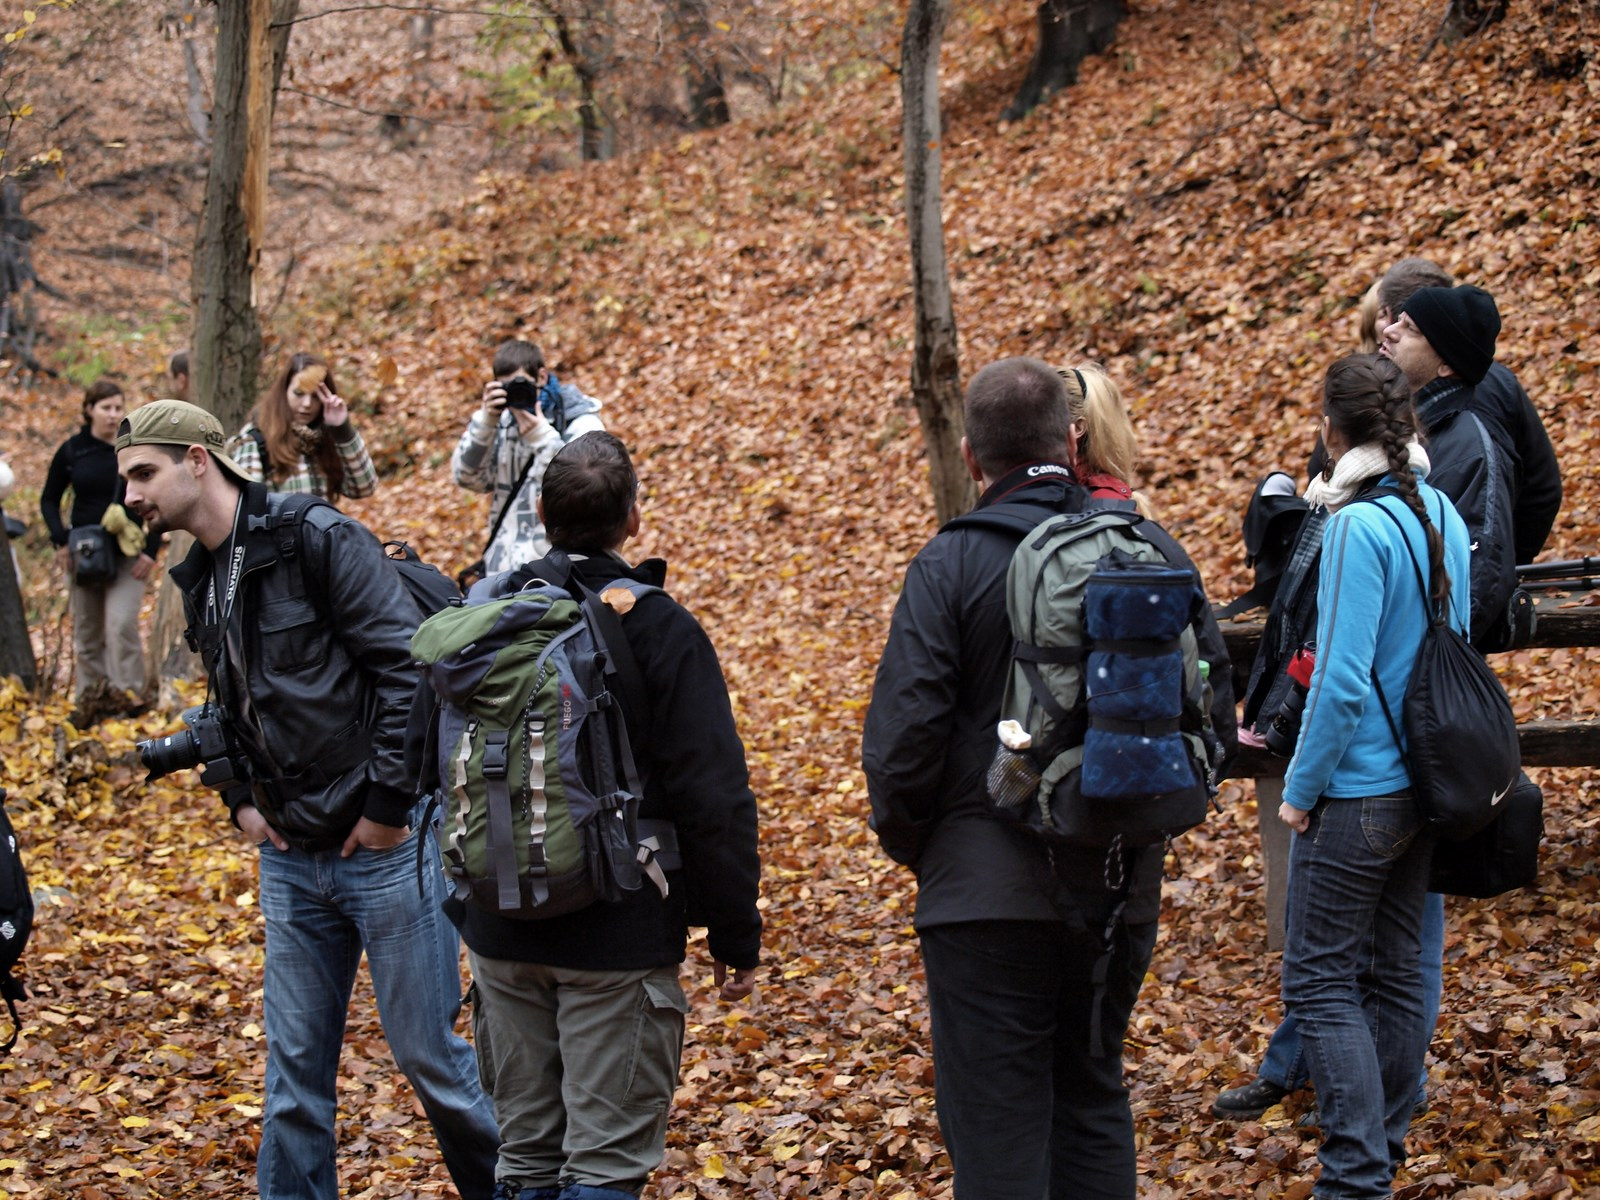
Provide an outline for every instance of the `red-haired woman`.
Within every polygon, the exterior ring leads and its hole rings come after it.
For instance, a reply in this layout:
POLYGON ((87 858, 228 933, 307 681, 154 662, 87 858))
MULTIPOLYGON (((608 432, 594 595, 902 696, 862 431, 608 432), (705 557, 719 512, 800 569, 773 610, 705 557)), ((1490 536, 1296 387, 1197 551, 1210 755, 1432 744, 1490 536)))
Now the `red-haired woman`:
POLYGON ((302 352, 291 356, 272 389, 254 406, 250 421, 230 442, 227 451, 245 474, 280 492, 308 493, 329 499, 339 496, 355 499, 373 495, 378 483, 373 463, 325 361, 302 352))

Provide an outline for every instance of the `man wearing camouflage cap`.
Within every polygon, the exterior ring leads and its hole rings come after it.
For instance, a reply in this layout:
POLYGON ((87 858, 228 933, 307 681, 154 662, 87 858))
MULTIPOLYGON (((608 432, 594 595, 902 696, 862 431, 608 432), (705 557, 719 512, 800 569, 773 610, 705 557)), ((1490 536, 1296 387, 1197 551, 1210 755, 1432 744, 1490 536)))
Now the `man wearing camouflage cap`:
POLYGON ((461 1197, 490 1200, 498 1139, 492 1105, 481 1089, 472 1049, 453 1032, 461 1000, 458 938, 441 911, 441 873, 419 870, 417 839, 429 837, 404 760, 404 731, 417 680, 408 650, 418 613, 369 530, 321 501, 297 508, 246 477, 224 452, 225 434, 216 416, 183 401, 161 400, 138 408, 122 422, 115 444, 129 508, 146 518, 152 535, 179 528, 197 539, 189 558, 170 572, 183 593, 189 637, 208 669, 208 703, 227 733, 226 782, 213 778, 236 826, 259 847, 260 904, 266 927, 264 1011, 268 1051, 257 1181, 262 1197, 334 1200, 338 1063, 356 968, 365 951, 386 1036, 432 1125, 461 1197))

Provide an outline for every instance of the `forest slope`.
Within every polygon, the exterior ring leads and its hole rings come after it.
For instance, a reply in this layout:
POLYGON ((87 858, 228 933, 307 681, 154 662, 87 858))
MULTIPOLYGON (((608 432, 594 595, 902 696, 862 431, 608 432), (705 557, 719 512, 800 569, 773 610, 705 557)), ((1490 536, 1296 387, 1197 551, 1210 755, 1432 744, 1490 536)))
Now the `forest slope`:
MULTIPOLYGON (((520 333, 546 345, 558 373, 606 400, 609 424, 633 446, 646 492, 642 553, 667 557, 672 591, 703 618, 724 657, 763 810, 769 956, 758 1001, 729 1013, 699 988, 659 1196, 946 1196, 908 875, 875 852, 857 760, 862 714, 903 566, 934 528, 908 381, 911 319, 895 79, 879 68, 771 117, 634 157, 527 180, 485 176, 469 200, 360 253, 316 261, 277 337, 351 364, 349 388, 388 476, 381 494, 353 511, 451 569, 475 557, 485 508, 451 483, 447 460, 496 341, 520 333), (398 383, 379 387, 380 359, 398 367, 398 383)), ((1144 0, 1077 88, 1018 126, 993 123, 1021 73, 1026 12, 961 9, 945 53, 945 208, 965 371, 1009 353, 1102 361, 1124 385, 1142 431, 1144 484, 1221 599, 1247 586, 1237 527, 1255 477, 1304 462, 1326 364, 1354 345, 1356 299, 1399 256, 1422 253, 1497 294, 1506 320, 1499 352, 1535 397, 1567 472, 1568 494, 1548 555, 1595 549, 1596 199, 1597 5, 1522 2, 1484 37, 1430 51, 1438 4, 1144 0)), ((246 1187, 261 1058, 253 865, 223 834, 203 791, 139 785, 126 740, 161 727, 157 718, 107 728, 109 757, 13 695, 0 705, 0 726, 27 748, 4 766, 44 884, 63 892, 36 935, 27 1039, 5 1064, 0 1187, 21 1195, 230 1196, 246 1187)), ((1593 982, 1599 882, 1592 773, 1544 771, 1550 830, 1539 891, 1488 904, 1453 903, 1432 1104, 1413 1129, 1406 1196, 1573 1196, 1600 1189, 1600 1014, 1593 982)), ((1277 957, 1265 954, 1251 790, 1229 784, 1222 814, 1185 839, 1129 1050, 1145 1197, 1308 1195, 1316 1138, 1279 1119, 1235 1128, 1211 1121, 1210 1098, 1250 1072, 1277 1017, 1277 957)), ((351 1195, 438 1195, 444 1178, 425 1128, 392 1078, 364 990, 341 1083, 351 1195)), ((1521 717, 1592 714, 1600 704, 1593 653, 1544 650, 1502 659, 1521 717)), ((45 396, 7 393, 33 417, 45 396)))

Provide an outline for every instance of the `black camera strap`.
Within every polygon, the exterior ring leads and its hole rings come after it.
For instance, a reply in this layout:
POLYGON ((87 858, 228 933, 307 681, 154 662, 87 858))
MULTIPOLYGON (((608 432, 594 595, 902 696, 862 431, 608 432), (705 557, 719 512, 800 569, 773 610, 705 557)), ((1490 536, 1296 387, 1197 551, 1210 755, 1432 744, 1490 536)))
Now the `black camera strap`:
POLYGON ((486 558, 504 524, 539 456, 537 449, 533 449, 528 459, 491 524, 490 532, 478 559, 457 574, 457 583, 464 593, 468 587, 468 580, 483 577, 486 572, 486 558))

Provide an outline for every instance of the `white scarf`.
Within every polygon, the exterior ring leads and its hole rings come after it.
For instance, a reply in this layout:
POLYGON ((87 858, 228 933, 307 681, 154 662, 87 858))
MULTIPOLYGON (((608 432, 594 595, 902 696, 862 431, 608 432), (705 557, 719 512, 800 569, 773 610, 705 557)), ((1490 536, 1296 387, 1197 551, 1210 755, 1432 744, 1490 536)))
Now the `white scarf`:
MULTIPOLYGON (((1305 498, 1312 506, 1325 506, 1331 511, 1335 511, 1355 497, 1363 483, 1374 477, 1389 473, 1389 461, 1382 447, 1376 443, 1368 443, 1346 451, 1336 462, 1331 481, 1319 475, 1313 478, 1304 493, 1305 498)), ((1425 450, 1418 441, 1414 440, 1407 444, 1408 462, 1418 479, 1425 478, 1430 468, 1430 462, 1425 450)))

